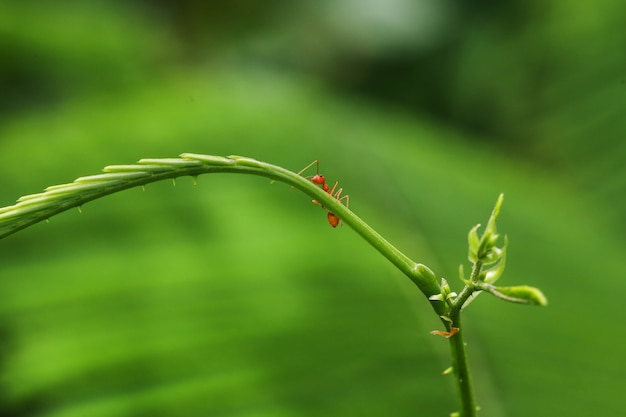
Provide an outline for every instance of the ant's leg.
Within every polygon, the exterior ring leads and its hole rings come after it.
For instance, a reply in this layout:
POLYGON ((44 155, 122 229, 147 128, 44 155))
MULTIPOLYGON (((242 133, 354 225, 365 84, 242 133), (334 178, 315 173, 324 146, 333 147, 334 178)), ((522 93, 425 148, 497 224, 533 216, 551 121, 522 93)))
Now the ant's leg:
POLYGON ((345 204, 346 208, 349 208, 349 195, 346 195, 338 199, 338 201, 341 202, 345 200, 345 204))
MULTIPOLYGON (((328 187, 327 187, 323 190, 326 191, 329 195, 333 196, 333 195, 338 184, 338 181, 336 181, 332 188, 333 189, 328 190, 328 187)), ((337 193, 341 193, 341 189, 340 188, 338 192, 337 190, 337 193)))
MULTIPOLYGON (((329 211, 328 214, 328 220, 330 225, 334 228, 338 226, 339 225, 343 225, 343 223, 337 215, 329 211)), ((347 209, 349 206, 349 195, 344 195, 346 196, 340 197, 340 196, 343 191, 341 187, 334 195, 330 194, 340 202, 340 203, 345 200, 345 205, 347 209)), ((334 189, 336 187, 333 187, 333 191, 334 189)))
MULTIPOLYGON (((319 176, 319 161, 317 160, 315 160, 309 164, 297 173, 297 175, 300 175, 314 165, 316 165, 316 175, 319 176)), ((290 187, 290 192, 294 191, 293 190, 293 186, 290 187)), ((307 178, 311 178, 314 176, 307 176, 309 177, 304 177, 307 178)))
MULTIPOLYGON (((341 187, 333 196, 336 199, 340 202, 344 200, 346 201, 345 205, 347 206, 345 207, 349 207, 349 195, 346 195, 342 197, 340 197, 343 190, 341 187)), ((334 191, 334 186, 333 189, 332 191, 334 191)))
POLYGON ((315 160, 309 164, 297 173, 297 175, 300 175, 307 170, 312 166, 315 164, 316 166, 316 173, 319 174, 319 161, 317 160, 315 160))

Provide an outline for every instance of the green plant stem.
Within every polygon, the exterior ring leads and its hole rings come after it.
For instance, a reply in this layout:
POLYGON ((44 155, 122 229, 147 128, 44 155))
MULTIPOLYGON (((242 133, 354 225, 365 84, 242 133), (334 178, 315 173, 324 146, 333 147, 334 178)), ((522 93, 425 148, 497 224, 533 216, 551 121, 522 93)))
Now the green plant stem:
POLYGON ((476 291, 475 284, 478 280, 482 267, 482 263, 479 259, 473 266, 470 278, 469 280, 459 294, 454 300, 451 307, 450 312, 450 316, 454 315, 460 312, 467 301, 476 291))
POLYGON ((460 329, 458 333, 449 338, 452 360, 452 364, 461 403, 461 411, 460 416, 465 417, 475 417, 477 409, 474 394, 472 380, 466 353, 466 345, 463 336, 464 334, 461 322, 460 311, 457 311, 451 318, 455 326, 460 329))
MULTIPOLYGON (((154 159, 143 159, 133 165, 117 165, 105 167, 104 174, 78 178, 73 183, 49 187, 43 193, 21 197, 14 206, 0 208, 0 239, 69 209, 81 206, 88 202, 132 187, 143 186, 153 182, 185 176, 195 177, 208 173, 233 173, 257 175, 283 182, 306 193, 340 218, 343 222, 354 230, 414 282, 427 298, 441 292, 435 276, 425 265, 414 262, 392 245, 339 201, 310 181, 295 173, 284 168, 245 157, 237 156, 222 157, 187 153, 178 158, 154 159)), ((444 302, 430 302, 439 315, 444 313, 444 302)))
POLYGON ((472 381, 466 350, 466 345, 464 341, 464 333, 461 321, 461 311, 463 306, 476 290, 474 284, 478 281, 482 267, 482 263, 479 259, 473 266, 470 278, 461 292, 454 300, 449 312, 449 317, 452 323, 447 325, 459 328, 459 332, 449 339, 452 360, 452 364, 461 403, 461 417, 475 417, 477 411, 472 381))

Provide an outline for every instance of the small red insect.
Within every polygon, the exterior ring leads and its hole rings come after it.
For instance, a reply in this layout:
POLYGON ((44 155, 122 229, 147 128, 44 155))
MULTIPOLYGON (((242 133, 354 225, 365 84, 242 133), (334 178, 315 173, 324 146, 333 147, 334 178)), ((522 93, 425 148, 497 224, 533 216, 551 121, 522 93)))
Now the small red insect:
POLYGON ((431 331, 431 334, 435 335, 439 335, 445 337, 445 338, 449 338, 453 336, 459 332, 459 328, 455 327, 451 327, 450 330, 451 331, 441 331, 437 330, 431 331))
POLYGON ((453 327, 453 322, 449 317, 445 316, 440 316, 443 320, 449 323, 450 331, 441 331, 437 330, 431 331, 431 334, 435 335, 439 335, 444 337, 447 338, 451 338, 461 330, 457 327, 453 327))
MULTIPOLYGON (((338 183, 337 180, 331 189, 326 182, 325 176, 319 173, 319 161, 315 160, 297 173, 300 175, 314 165, 316 165, 316 174, 304 178, 310 179, 314 184, 321 185, 323 190, 340 202, 344 201, 347 208, 349 205, 349 195, 340 196, 343 190, 342 188, 337 189, 338 183)), ((328 211, 328 222, 333 228, 337 227, 340 223, 339 217, 330 211, 328 211)), ((325 208, 323 205, 316 200, 312 200, 313 203, 325 208)))

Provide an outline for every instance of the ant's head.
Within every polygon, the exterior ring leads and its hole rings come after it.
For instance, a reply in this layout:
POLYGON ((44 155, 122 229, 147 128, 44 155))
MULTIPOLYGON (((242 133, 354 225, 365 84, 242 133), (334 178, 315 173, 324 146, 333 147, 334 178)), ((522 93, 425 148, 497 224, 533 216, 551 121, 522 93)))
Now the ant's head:
POLYGON ((314 184, 318 184, 319 185, 324 184, 325 186, 325 178, 323 175, 317 174, 311 178, 311 180, 314 184))

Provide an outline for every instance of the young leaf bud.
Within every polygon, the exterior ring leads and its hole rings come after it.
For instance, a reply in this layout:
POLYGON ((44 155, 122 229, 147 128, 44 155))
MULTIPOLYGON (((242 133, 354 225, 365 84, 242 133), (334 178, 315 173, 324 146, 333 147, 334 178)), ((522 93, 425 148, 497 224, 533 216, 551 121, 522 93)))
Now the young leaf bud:
POLYGON ((547 298, 545 296, 538 288, 524 285, 507 287, 498 287, 488 284, 479 284, 479 288, 488 292, 500 299, 511 302, 522 304, 545 306, 548 304, 547 298))

